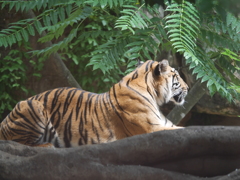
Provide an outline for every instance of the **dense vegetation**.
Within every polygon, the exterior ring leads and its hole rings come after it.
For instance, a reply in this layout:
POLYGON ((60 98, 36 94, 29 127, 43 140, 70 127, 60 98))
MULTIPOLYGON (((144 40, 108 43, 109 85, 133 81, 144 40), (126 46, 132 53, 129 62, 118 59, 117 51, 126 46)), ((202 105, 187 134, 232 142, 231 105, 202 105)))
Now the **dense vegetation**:
MULTIPOLYGON (((12 11, 24 12, 31 10, 37 14, 35 18, 25 19, 13 23, 6 29, 2 29, 0 33, 0 46, 9 48, 17 43, 31 53, 25 53, 14 49, 1 61, 0 72, 0 92, 0 112, 7 108, 11 110, 14 100, 8 93, 15 88, 19 88, 27 92, 27 90, 18 79, 25 79, 24 68, 21 57, 34 55, 38 56, 40 62, 52 53, 59 52, 64 60, 72 59, 72 67, 78 68, 78 73, 74 74, 83 88, 92 91, 90 84, 97 78, 97 85, 103 92, 107 89, 122 76, 134 68, 137 60, 156 59, 158 54, 165 50, 171 51, 182 54, 190 68, 196 76, 206 83, 211 95, 217 92, 230 101, 239 98, 240 82, 236 75, 240 70, 240 60, 239 56, 240 44, 240 24, 238 10, 240 3, 236 0, 190 0, 174 0, 158 1, 159 5, 152 0, 148 0, 139 2, 134 0, 104 0, 100 1, 90 0, 39 0, 16 1, 0 1, 1 8, 8 8, 12 11), (28 43, 29 37, 44 32, 48 34, 38 40, 40 44, 51 40, 55 42, 52 46, 41 50, 32 50, 28 43), (164 15, 159 12, 162 6, 165 10, 164 15)), ((31 61, 36 70, 41 69, 41 64, 31 61)), ((35 76, 41 76, 37 72, 35 76)))

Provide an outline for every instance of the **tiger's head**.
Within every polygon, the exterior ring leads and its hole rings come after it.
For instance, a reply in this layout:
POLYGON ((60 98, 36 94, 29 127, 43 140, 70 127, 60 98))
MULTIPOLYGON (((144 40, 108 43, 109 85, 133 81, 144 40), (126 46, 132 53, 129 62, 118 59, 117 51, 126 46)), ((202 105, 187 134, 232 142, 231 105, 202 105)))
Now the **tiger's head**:
POLYGON ((143 86, 144 85, 150 95, 156 99, 158 105, 161 106, 161 105, 170 101, 177 105, 183 105, 186 96, 188 92, 188 86, 183 80, 180 76, 177 70, 176 70, 170 66, 169 65, 168 60, 162 60, 161 62, 151 61, 153 60, 149 60, 144 63, 141 62, 136 70, 139 76, 141 74, 145 76, 144 79, 145 82, 141 82, 141 86, 143 86))

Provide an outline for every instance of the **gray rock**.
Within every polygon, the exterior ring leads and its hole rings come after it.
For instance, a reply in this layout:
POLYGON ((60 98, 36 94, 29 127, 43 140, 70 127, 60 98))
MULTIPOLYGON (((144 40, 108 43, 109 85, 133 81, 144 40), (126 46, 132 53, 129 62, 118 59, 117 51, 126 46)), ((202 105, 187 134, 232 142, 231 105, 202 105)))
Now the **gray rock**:
POLYGON ((63 149, 49 148, 31 147, 8 141, 0 141, 0 179, 17 179, 52 180, 93 179, 141 179, 192 180, 207 179, 211 180, 230 179, 240 179, 240 174, 236 169, 240 167, 240 127, 189 127, 189 128, 167 131, 162 131, 149 134, 139 135, 114 142, 105 144, 91 145, 82 146, 75 148, 61 148, 63 149))

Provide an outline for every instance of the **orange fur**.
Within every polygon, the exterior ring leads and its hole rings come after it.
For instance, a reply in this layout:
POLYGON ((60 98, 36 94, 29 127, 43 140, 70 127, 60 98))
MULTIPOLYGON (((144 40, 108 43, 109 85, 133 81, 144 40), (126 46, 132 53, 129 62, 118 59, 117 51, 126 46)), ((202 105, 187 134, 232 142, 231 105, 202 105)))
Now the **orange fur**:
POLYGON ((104 143, 113 141, 135 135, 167 129, 172 129, 177 128, 168 120, 162 114, 159 110, 159 106, 169 101, 182 105, 187 92, 188 87, 179 75, 177 71, 169 66, 167 60, 157 62, 149 60, 137 68, 112 87, 108 92, 101 94, 97 94, 74 88, 58 88, 41 93, 18 103, 9 115, 3 121, 0 126, 0 139, 11 140, 24 144, 32 146, 44 146, 45 143, 51 143, 56 147, 71 147, 85 144, 104 143))

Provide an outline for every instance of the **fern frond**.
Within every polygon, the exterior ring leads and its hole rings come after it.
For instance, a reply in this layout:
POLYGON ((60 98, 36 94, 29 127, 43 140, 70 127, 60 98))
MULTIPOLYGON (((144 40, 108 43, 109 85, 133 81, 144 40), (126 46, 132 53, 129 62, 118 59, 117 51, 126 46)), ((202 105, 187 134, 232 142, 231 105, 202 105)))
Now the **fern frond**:
MULTIPOLYGON (((33 19, 22 20, 12 24, 8 29, 5 29, 0 32, 0 45, 5 47, 10 46, 14 43, 24 40, 24 41, 28 41, 29 35, 35 35, 35 28, 40 35, 43 30, 48 30, 48 34, 38 40, 41 42, 46 42, 52 40, 53 38, 57 38, 63 34, 66 27, 72 25, 76 23, 80 23, 89 16, 92 12, 92 8, 87 6, 83 8, 77 8, 71 13, 72 5, 68 5, 66 6, 60 6, 57 8, 48 10, 41 14, 37 17, 33 19), (65 14, 67 14, 70 13, 69 17, 65 20, 65 14), (39 21, 43 18, 43 24, 39 21)), ((59 44, 52 47, 54 53, 58 48, 61 49, 63 48, 64 44, 60 45, 59 44)), ((72 35, 68 37, 70 38, 66 38, 65 43, 72 39, 72 35)), ((44 51, 43 49, 42 51, 38 51, 38 53, 43 53, 44 51)), ((52 52, 49 48, 46 52, 52 52)))
POLYGON ((144 7, 143 5, 138 8, 132 8, 132 6, 124 6, 131 9, 124 10, 125 14, 118 19, 115 25, 115 29, 117 27, 122 27, 122 30, 125 29, 131 30, 124 34, 128 39, 129 43, 126 47, 128 50, 124 53, 124 57, 128 58, 128 64, 131 64, 131 60, 141 59, 143 62, 147 59, 156 59, 157 53, 161 51, 159 47, 163 40, 163 39, 167 37, 166 33, 163 27, 163 23, 161 18, 158 18, 159 12, 158 6, 148 7, 144 7), (135 25, 135 23, 141 24, 141 20, 136 20, 135 22, 131 22, 131 18, 137 14, 138 14, 141 19, 147 24, 140 26, 135 25), (147 17, 144 13, 149 13, 147 17), (122 22, 121 19, 125 19, 122 22))
MULTIPOLYGON (((201 32, 202 32, 200 36, 201 41, 205 43, 210 47, 213 48, 228 48, 228 49, 236 52, 239 51, 240 47, 240 42, 237 38, 230 38, 225 34, 220 34, 214 31, 207 29, 209 30, 202 29, 201 32)), ((238 35, 234 36, 236 37, 238 35)))
POLYGON ((27 20, 23 20, 10 24, 10 26, 8 29, 4 29, 0 31, 0 46, 8 47, 9 46, 13 46, 11 45, 17 42, 23 40, 27 42, 29 37, 29 33, 31 35, 35 35, 35 31, 33 27, 33 22, 36 20, 34 19, 25 19, 27 20))
POLYGON ((120 31, 112 31, 96 30, 91 30, 93 31, 88 31, 82 32, 78 39, 80 40, 82 39, 86 39, 91 38, 95 39, 100 37, 101 38, 107 38, 115 36, 120 33, 118 32, 120 31))
MULTIPOLYGON (((228 76, 228 78, 233 78, 235 83, 239 84, 240 83, 239 79, 237 79, 228 73, 229 69, 228 68, 227 70, 228 66, 225 67, 226 73, 225 70, 223 74, 218 70, 214 64, 214 61, 210 59, 208 54, 204 53, 205 52, 198 47, 197 51, 196 52, 196 58, 202 61, 204 63, 195 63, 199 61, 195 61, 190 57, 186 58, 186 61, 189 66, 190 69, 193 69, 193 74, 196 74, 196 78, 198 79, 200 78, 202 83, 203 82, 207 82, 206 84, 209 90, 210 95, 212 96, 217 92, 223 97, 227 98, 231 103, 235 98, 239 96, 235 90, 230 88, 231 84, 227 82, 229 81, 224 77, 226 74, 231 76, 228 76)), ((225 63, 227 62, 224 59, 225 63)), ((219 64, 222 62, 218 63, 219 64)), ((233 67, 228 67, 231 68, 233 67)))
POLYGON ((51 45, 51 46, 41 50, 38 50, 32 51, 30 52, 34 54, 32 55, 36 55, 38 56, 42 54, 45 56, 49 56, 53 53, 55 53, 60 50, 62 50, 68 48, 68 44, 72 41, 75 36, 76 38, 77 30, 78 29, 73 29, 70 33, 68 37, 64 38, 63 40, 58 42, 58 43, 51 45))
POLYGON ((88 0, 84 2, 92 5, 90 6, 98 7, 96 6, 100 6, 102 8, 106 8, 108 6, 110 8, 118 7, 122 7, 125 4, 133 4, 137 2, 133 0, 129 0, 125 2, 123 1, 125 0, 103 0, 99 1, 93 0, 88 0))
POLYGON ((43 30, 47 30, 46 29, 50 32, 47 35, 39 39, 39 42, 46 42, 52 40, 52 39, 60 37, 64 32, 65 28, 68 26, 73 26, 73 24, 77 23, 81 24, 81 22, 87 18, 87 17, 91 15, 92 11, 92 8, 87 6, 83 7, 85 8, 80 8, 76 9, 73 13, 70 14, 68 18, 63 21, 60 22, 56 24, 48 26, 45 26, 43 30))
MULTIPOLYGON (((201 77, 201 82, 205 82, 208 88, 211 95, 218 91, 223 97, 227 97, 230 102, 234 99, 233 95, 236 93, 231 89, 229 89, 229 84, 223 74, 219 72, 215 65, 215 62, 210 58, 210 54, 206 54, 196 43, 196 39, 197 39, 200 33, 199 24, 200 19, 198 14, 194 7, 189 2, 183 1, 180 5, 175 3, 168 6, 166 10, 172 12, 169 16, 166 17, 167 33, 173 47, 179 52, 183 53, 187 63, 189 64, 190 69, 193 69, 193 74, 196 74, 197 79, 201 77)), ((209 45, 214 42, 216 46, 217 38, 221 38, 219 34, 215 33, 215 34, 209 30, 205 31, 201 29, 203 34, 199 37, 209 37, 209 45)), ((221 39, 217 42, 219 42, 223 43, 225 39, 221 39)))
MULTIPOLYGON (((28 41, 29 35, 34 36, 35 34, 35 29, 40 35, 44 29, 45 30, 46 29, 41 27, 46 26, 50 26, 53 24, 57 23, 57 21, 63 20, 62 16, 64 16, 61 14, 70 13, 68 12, 72 10, 71 5, 68 4, 63 6, 66 7, 63 9, 62 5, 55 9, 51 9, 46 11, 38 16, 39 17, 29 19, 21 20, 17 22, 13 23, 11 23, 9 28, 7 29, 3 29, 0 33, 0 46, 8 47, 17 42, 24 40, 24 41, 28 41), (39 21, 43 20, 43 24, 39 21)), ((35 2, 36 3, 35 1, 26 1, 29 3, 35 2)), ((19 2, 17 1, 12 1, 10 2, 14 2, 12 6, 13 6, 15 2, 19 2)), ((2 6, 3 8, 4 6, 4 2, 2 6)), ((22 1, 21 0, 20 5, 22 1)))
POLYGON ((216 64, 223 70, 225 75, 229 78, 231 83, 238 84, 240 84, 240 79, 238 79, 235 75, 236 72, 240 72, 238 68, 239 68, 236 64, 232 65, 232 60, 229 58, 225 56, 223 56, 218 59, 216 64))
POLYGON ((60 25, 65 23, 64 22, 69 20, 70 16, 73 16, 74 12, 74 11, 78 11, 81 8, 75 8, 73 11, 73 6, 75 5, 68 3, 70 4, 65 4, 61 6, 57 6, 57 7, 52 9, 46 10, 36 18, 41 19, 43 20, 43 24, 44 28, 42 30, 54 31, 54 30, 58 29, 59 26, 62 26, 60 25), (67 18, 69 19, 66 19, 67 18))
POLYGON ((181 5, 174 3, 172 4, 167 7, 166 11, 168 11, 173 12, 173 13, 166 17, 166 27, 168 31, 167 33, 169 38, 172 43, 173 47, 178 51, 176 52, 183 52, 188 51, 189 53, 194 55, 195 50, 194 49, 196 46, 196 39, 198 35, 199 31, 199 23, 198 18, 199 20, 198 14, 193 5, 186 1, 183 1, 181 5))
POLYGON ((131 5, 125 5, 122 7, 126 8, 122 11, 120 12, 124 15, 117 20, 115 24, 115 28, 121 28, 121 30, 127 30, 127 29, 131 31, 133 35, 134 33, 135 35, 135 30, 133 29, 143 29, 147 27, 148 27, 147 22, 148 21, 150 21, 144 14, 141 9, 142 9, 143 5, 138 8, 138 7, 131 5), (146 17, 143 20, 142 16, 146 17))
MULTIPOLYGON (((47 7, 48 9, 52 9, 50 8, 65 4, 78 2, 73 0, 72 1, 66 0, 40 0, 42 1, 33 0, 25 1, 18 0, 14 1, 0 1, 1 5, 1 9, 5 8, 8 4, 9 10, 15 8, 16 11, 27 11, 31 9, 34 9, 39 10, 43 8, 45 9, 47 7)), ((81 1, 77 1, 84 3, 84 1, 82 0, 81 1)))
POLYGON ((240 31, 240 23, 239 19, 235 17, 232 13, 228 12, 227 15, 226 20, 227 26, 231 27, 232 30, 235 30, 235 33, 239 33, 240 31))
POLYGON ((238 61, 240 61, 240 59, 239 55, 238 55, 230 50, 228 49, 224 49, 224 51, 220 54, 227 56, 232 59, 238 61))
POLYGON ((155 36, 155 34, 151 31, 148 29, 144 30, 135 31, 138 33, 130 38, 129 39, 130 43, 126 46, 128 49, 125 53, 125 57, 129 59, 130 60, 138 59, 139 58, 143 61, 145 61, 147 59, 155 59, 158 51, 159 53, 160 51, 160 50, 159 46, 162 41, 162 40, 159 36, 155 36), (137 34, 141 34, 142 35, 137 35, 137 34))
POLYGON ((240 28, 240 23, 239 18, 237 18, 230 13, 227 13, 226 21, 223 21, 219 16, 221 15, 215 14, 214 17, 208 15, 201 15, 206 20, 202 23, 207 25, 201 27, 201 31, 204 33, 199 37, 201 37, 203 42, 207 42, 209 47, 218 48, 220 47, 227 48, 236 52, 239 51, 240 47, 240 32, 239 34, 240 28))
POLYGON ((123 56, 125 51, 126 51, 125 47, 127 43, 128 42, 124 39, 116 39, 111 41, 110 41, 100 46, 94 51, 92 53, 92 57, 90 60, 90 61, 87 66, 92 65, 94 70, 97 69, 101 69, 104 74, 115 68, 119 62, 120 61, 121 63, 121 59, 124 63, 123 56))

